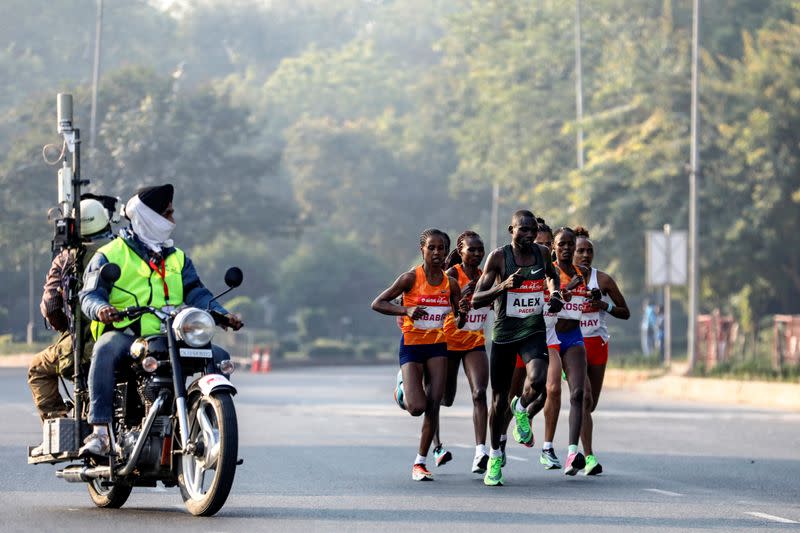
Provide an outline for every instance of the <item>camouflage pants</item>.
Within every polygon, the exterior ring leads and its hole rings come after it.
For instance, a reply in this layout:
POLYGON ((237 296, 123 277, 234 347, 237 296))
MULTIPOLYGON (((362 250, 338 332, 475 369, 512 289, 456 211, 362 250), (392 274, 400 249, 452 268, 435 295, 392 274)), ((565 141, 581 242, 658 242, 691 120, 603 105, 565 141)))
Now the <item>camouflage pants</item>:
MULTIPOLYGON (((67 333, 62 333, 56 342, 35 355, 28 370, 28 383, 32 393, 34 403, 42 420, 66 416, 69 411, 59 391, 59 374, 71 379, 73 372, 72 363, 73 359, 72 350, 72 337, 67 333)), ((88 346, 84 346, 84 361, 88 363, 87 352, 91 355, 92 343, 87 341, 88 346)))

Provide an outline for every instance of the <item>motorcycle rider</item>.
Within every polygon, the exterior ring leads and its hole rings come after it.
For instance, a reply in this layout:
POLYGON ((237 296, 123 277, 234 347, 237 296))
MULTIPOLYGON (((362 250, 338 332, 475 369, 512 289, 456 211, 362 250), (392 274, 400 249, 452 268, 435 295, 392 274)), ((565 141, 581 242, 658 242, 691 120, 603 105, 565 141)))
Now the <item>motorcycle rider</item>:
MULTIPOLYGON (((79 454, 107 455, 110 451, 108 429, 113 417, 114 369, 129 352, 131 344, 137 337, 159 334, 161 323, 153 314, 146 314, 134 319, 119 319, 116 311, 132 305, 148 305, 158 308, 185 304, 201 308, 207 308, 213 296, 201 281, 189 257, 180 249, 175 247, 170 237, 175 227, 173 204, 174 187, 170 184, 141 188, 125 205, 125 215, 131 222, 130 227, 121 230, 118 238, 98 250, 84 274, 84 287, 80 294, 81 306, 85 314, 93 320, 91 328, 95 343, 89 375, 90 408, 88 422, 94 426, 93 432, 85 440, 79 454), (120 267, 121 276, 111 287, 99 275, 100 268, 111 261, 120 267)), ((230 327, 237 331, 243 325, 240 320, 215 301, 210 303, 210 308, 227 316, 230 327)), ((213 346, 213 358, 217 363, 230 357, 221 347, 213 346)))
MULTIPOLYGON (((67 416, 70 409, 59 392, 58 375, 71 377, 73 369, 73 339, 70 330, 69 315, 72 311, 64 304, 65 289, 72 276, 80 276, 88 262, 97 250, 113 238, 108 210, 99 200, 86 198, 81 200, 81 222, 80 226, 83 248, 81 254, 75 249, 63 249, 53 260, 47 275, 40 304, 40 311, 51 327, 61 334, 56 342, 35 355, 28 369, 28 385, 31 390, 34 403, 42 420, 67 416), (80 254, 82 263, 75 265, 80 254)), ((82 359, 88 363, 92 347, 87 330, 84 335, 85 344, 82 359)), ((31 450, 31 457, 42 456, 43 447, 39 445, 31 450)))

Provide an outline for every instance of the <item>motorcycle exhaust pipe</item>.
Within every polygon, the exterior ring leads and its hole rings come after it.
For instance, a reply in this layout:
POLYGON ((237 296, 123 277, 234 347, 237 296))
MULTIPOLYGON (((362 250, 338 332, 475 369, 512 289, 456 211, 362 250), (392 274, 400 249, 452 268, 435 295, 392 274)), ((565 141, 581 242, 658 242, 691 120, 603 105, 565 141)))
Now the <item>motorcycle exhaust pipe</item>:
POLYGON ((91 467, 76 465, 72 465, 60 470, 56 471, 56 477, 71 483, 85 483, 97 478, 111 478, 111 470, 109 466, 103 466, 91 467))

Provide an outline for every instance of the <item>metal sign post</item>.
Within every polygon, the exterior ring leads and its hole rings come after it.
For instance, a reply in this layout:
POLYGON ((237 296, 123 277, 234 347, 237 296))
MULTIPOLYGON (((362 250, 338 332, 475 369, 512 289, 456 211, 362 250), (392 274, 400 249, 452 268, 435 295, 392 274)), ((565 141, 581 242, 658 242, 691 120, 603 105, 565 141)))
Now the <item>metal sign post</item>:
POLYGON ((671 285, 682 286, 687 283, 687 231, 672 231, 670 224, 664 224, 663 232, 655 231, 646 232, 647 285, 651 287, 662 287, 664 292, 664 335, 663 344, 665 365, 669 365, 671 361, 671 346, 672 342, 671 321, 671 285))

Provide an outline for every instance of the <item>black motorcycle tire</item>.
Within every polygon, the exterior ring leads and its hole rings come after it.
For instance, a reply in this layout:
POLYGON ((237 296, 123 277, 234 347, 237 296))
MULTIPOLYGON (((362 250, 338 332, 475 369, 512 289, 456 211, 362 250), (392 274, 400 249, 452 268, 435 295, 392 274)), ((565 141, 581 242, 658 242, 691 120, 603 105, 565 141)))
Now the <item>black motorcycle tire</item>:
POLYGON ((184 502, 188 510, 195 516, 212 516, 220 510, 227 499, 233 484, 238 458, 238 426, 234 403, 231 395, 227 392, 218 392, 209 397, 205 397, 198 395, 191 398, 188 406, 190 435, 195 436, 197 422, 196 415, 199 408, 207 406, 213 409, 219 434, 220 448, 213 479, 204 497, 197 499, 193 498, 186 488, 186 479, 183 472, 183 460, 178 461, 179 474, 178 482, 184 502))
POLYGON ((93 502, 97 507, 114 509, 122 507, 126 502, 132 491, 133 487, 129 484, 117 482, 112 486, 108 487, 103 487, 100 483, 105 480, 97 479, 87 483, 89 495, 93 502))

